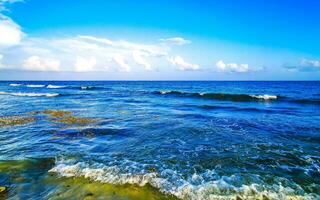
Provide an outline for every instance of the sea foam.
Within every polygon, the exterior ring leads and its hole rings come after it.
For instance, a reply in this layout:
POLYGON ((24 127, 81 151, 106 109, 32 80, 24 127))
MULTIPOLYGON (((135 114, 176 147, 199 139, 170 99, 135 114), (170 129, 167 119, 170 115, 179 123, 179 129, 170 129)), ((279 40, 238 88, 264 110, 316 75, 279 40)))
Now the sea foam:
POLYGON ((50 97, 55 97, 61 95, 58 93, 21 93, 23 92, 12 93, 4 92, 0 92, 0 95, 5 95, 18 96, 33 97, 43 97, 41 96, 50 97))
POLYGON ((63 86, 53 85, 49 84, 47 87, 47 88, 51 89, 55 89, 64 88, 67 86, 63 86))
POLYGON ((21 86, 21 84, 9 84, 9 86, 16 87, 21 86))
POLYGON ((41 88, 46 86, 44 85, 40 85, 30 84, 25 86, 28 86, 26 87, 37 88, 41 88))
POLYGON ((269 95, 266 94, 262 95, 249 95, 255 98, 259 99, 270 100, 279 98, 275 95, 269 95))
MULTIPOLYGON (((88 164, 84 162, 77 162, 69 160, 56 161, 56 165, 48 172, 58 174, 58 176, 67 177, 83 177, 93 181, 117 185, 132 184, 143 186, 149 184, 163 193, 173 195, 181 199, 197 200, 232 199, 236 199, 238 196, 244 199, 311 199, 319 198, 320 196, 316 194, 298 194, 293 188, 285 187, 280 184, 276 185, 259 184, 253 183, 248 185, 244 184, 240 186, 233 185, 231 181, 239 181, 239 175, 225 176, 220 176, 215 180, 205 181, 204 177, 213 172, 209 170, 204 174, 194 174, 188 179, 183 178, 183 176, 179 176, 175 171, 168 169, 158 172, 146 172, 142 170, 140 173, 128 172, 123 172, 118 166, 108 166, 101 164, 88 164)), ((130 168, 130 164, 126 168, 130 168)))

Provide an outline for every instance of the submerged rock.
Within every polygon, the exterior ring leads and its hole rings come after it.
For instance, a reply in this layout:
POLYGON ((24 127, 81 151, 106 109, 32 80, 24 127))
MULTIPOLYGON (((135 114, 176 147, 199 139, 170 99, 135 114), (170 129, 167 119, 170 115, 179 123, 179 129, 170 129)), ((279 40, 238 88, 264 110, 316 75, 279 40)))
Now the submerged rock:
POLYGON ((3 116, 5 117, 0 117, 0 127, 12 126, 28 124, 28 123, 32 123, 35 119, 33 117, 19 116, 3 116))
POLYGON ((5 186, 0 186, 0 195, 6 194, 8 190, 7 189, 5 186))
POLYGON ((96 122, 97 120, 89 118, 81 117, 74 116, 72 112, 63 110, 44 110, 43 113, 50 116, 52 118, 51 121, 65 124, 72 125, 85 125, 96 122))
POLYGON ((43 113, 49 115, 54 118, 63 118, 69 116, 73 115, 72 114, 72 112, 63 110, 44 110, 43 113))

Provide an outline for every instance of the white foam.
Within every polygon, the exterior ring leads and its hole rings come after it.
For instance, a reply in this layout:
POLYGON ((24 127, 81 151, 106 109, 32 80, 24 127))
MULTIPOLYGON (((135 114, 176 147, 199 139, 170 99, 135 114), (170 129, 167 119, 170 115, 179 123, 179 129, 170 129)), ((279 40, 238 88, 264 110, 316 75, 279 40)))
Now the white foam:
POLYGON ((81 86, 81 88, 80 86, 81 90, 85 90, 93 88, 90 86, 81 86))
POLYGON ((52 89, 65 88, 66 86, 50 85, 50 84, 46 87, 52 89))
POLYGON ((275 95, 269 95, 265 94, 263 95, 249 95, 252 97, 259 99, 269 100, 273 100, 279 98, 275 95))
POLYGON ((8 86, 16 87, 21 86, 21 84, 11 84, 8 86))
MULTIPOLYGON (((238 196, 244 199, 264 199, 265 196, 271 199, 312 199, 320 197, 319 195, 313 194, 297 195, 293 188, 280 186, 281 184, 268 187, 264 184, 260 185, 252 183, 251 185, 234 186, 230 183, 233 181, 238 181, 239 177, 235 176, 225 177, 226 176, 219 177, 215 180, 205 181, 204 177, 211 173, 205 174, 194 174, 187 180, 180 176, 174 171, 168 169, 158 173, 154 172, 149 173, 142 171, 138 173, 132 172, 124 172, 116 166, 107 166, 100 164, 89 165, 89 164, 82 162, 72 162, 63 160, 57 162, 55 167, 54 167, 48 172, 56 173, 60 176, 67 177, 83 177, 95 181, 105 183, 121 185, 126 184, 135 184, 141 186, 147 185, 147 183, 164 193, 173 195, 181 199, 198 200, 230 199, 234 199, 238 196), (198 184, 194 183, 198 181, 198 184)), ((130 164, 126 168, 130 168, 130 164)))
POLYGON ((18 96, 33 97, 39 97, 43 96, 48 97, 55 97, 61 95, 57 93, 23 93, 19 92, 15 93, 1 92, 0 91, 0 95, 5 95, 18 96))
POLYGON ((171 93, 171 91, 160 91, 160 94, 166 94, 171 93))
POLYGON ((29 84, 31 85, 26 85, 27 87, 36 88, 41 88, 46 86, 44 85, 39 85, 29 84))

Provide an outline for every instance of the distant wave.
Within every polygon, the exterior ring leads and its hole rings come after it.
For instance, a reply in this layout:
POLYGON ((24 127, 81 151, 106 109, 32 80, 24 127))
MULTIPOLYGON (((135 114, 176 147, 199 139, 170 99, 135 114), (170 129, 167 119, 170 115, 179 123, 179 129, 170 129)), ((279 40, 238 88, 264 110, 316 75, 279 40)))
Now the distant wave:
POLYGON ((209 99, 225 101, 245 102, 256 101, 282 101, 299 104, 320 104, 320 99, 293 99, 283 96, 270 95, 266 94, 262 95, 242 94, 217 93, 193 93, 189 92, 173 91, 155 91, 154 94, 156 94, 168 96, 183 97, 198 98, 209 99))
POLYGON ((81 86, 80 89, 83 90, 92 90, 103 89, 101 87, 89 86, 81 86))
POLYGON ((1 92, 0 91, 0 95, 6 95, 17 96, 32 97, 43 97, 41 96, 50 97, 55 97, 61 95, 58 93, 25 93, 19 92, 15 93, 1 92))
POLYGON ((41 88, 46 86, 44 85, 40 85, 30 84, 25 86, 28 86, 26 87, 37 88, 41 88))
POLYGON ((265 100, 263 101, 271 100, 275 100, 279 98, 278 96, 272 95, 266 95, 268 94, 262 95, 255 95, 241 94, 237 94, 217 93, 194 93, 175 91, 157 91, 156 94, 167 95, 177 96, 186 97, 194 97, 208 99, 222 100, 235 101, 245 101, 243 102, 250 101, 258 101, 265 100))
POLYGON ((23 85, 21 84, 9 84, 9 86, 16 87, 23 85))
POLYGON ((293 188, 290 187, 283 187, 276 185, 270 185, 260 180, 261 184, 253 183, 241 183, 241 175, 223 176, 219 176, 213 171, 208 170, 203 173, 195 173, 190 177, 184 177, 176 171, 169 169, 165 169, 158 172, 148 172, 142 169, 138 170, 141 166, 136 163, 131 163, 127 160, 126 167, 126 171, 121 170, 117 165, 109 166, 98 163, 94 164, 94 163, 89 164, 84 162, 77 162, 73 160, 61 160, 56 162, 56 165, 48 171, 51 173, 55 173, 59 176, 66 177, 83 177, 93 181, 117 185, 134 184, 142 187, 149 184, 163 193, 173 195, 181 199, 187 199, 191 200, 202 199, 238 199, 237 196, 240 196, 245 199, 312 199, 320 196, 311 193, 297 194, 293 192, 296 185, 292 183, 293 188), (130 170, 132 164, 134 164, 133 171, 130 170), (215 177, 210 180, 206 180, 208 177, 215 177))
POLYGON ((49 84, 47 87, 47 88, 54 89, 65 88, 66 86, 53 85, 49 84))

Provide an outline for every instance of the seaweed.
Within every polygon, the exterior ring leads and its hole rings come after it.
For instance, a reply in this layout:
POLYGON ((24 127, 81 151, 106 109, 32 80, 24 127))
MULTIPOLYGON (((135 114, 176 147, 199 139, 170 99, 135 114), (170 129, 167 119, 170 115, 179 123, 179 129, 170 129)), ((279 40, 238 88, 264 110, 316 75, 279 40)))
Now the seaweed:
POLYGON ((30 123, 34 122, 36 120, 32 117, 28 116, 4 116, 0 117, 0 127, 14 126, 27 124, 30 123))
POLYGON ((51 117, 51 121, 58 123, 66 124, 71 125, 87 125, 91 123, 95 123, 97 120, 89 118, 75 116, 72 112, 63 110, 44 110, 43 113, 50 116, 51 117))

